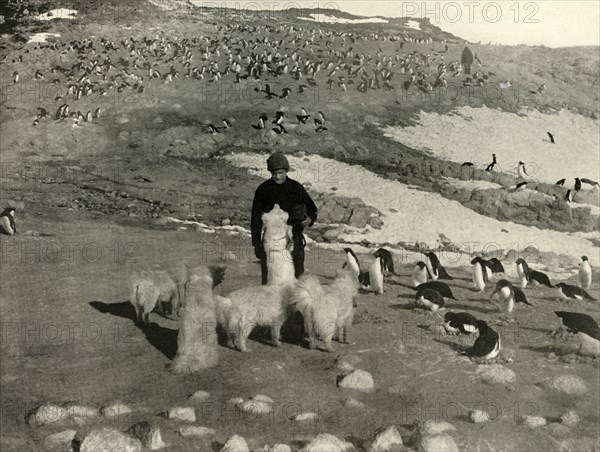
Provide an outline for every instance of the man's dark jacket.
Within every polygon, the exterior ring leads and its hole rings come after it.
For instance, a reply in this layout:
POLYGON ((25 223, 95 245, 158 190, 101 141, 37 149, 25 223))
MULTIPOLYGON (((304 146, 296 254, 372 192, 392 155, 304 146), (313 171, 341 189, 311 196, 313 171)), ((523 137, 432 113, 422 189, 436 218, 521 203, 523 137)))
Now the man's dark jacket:
MULTIPOLYGON (((252 245, 256 247, 261 245, 261 235, 263 223, 261 218, 263 214, 271 211, 275 204, 279 205, 281 209, 289 213, 295 205, 305 205, 307 214, 311 221, 310 226, 317 220, 317 208, 303 186, 298 182, 287 177, 285 182, 279 185, 274 182, 272 178, 261 184, 256 190, 252 208, 251 221, 251 225, 252 245)), ((296 229, 302 230, 301 220, 288 220, 288 224, 292 225, 296 229)))

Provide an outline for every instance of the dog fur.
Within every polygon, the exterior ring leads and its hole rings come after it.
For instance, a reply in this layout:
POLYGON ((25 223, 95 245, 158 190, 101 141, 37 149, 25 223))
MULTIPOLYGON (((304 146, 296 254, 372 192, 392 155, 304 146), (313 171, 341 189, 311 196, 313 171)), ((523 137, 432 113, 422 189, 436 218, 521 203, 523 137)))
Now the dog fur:
POLYGON ((275 204, 274 208, 269 212, 262 215, 264 227, 263 234, 263 241, 265 252, 268 257, 267 261, 268 271, 268 281, 266 286, 254 286, 237 290, 224 297, 218 296, 216 300, 217 319, 222 328, 226 331, 228 339, 228 345, 234 347, 243 352, 248 352, 246 341, 253 328, 257 326, 269 326, 271 330, 271 338, 275 346, 280 345, 280 329, 290 313, 288 302, 291 295, 291 288, 296 282, 293 263, 290 253, 292 238, 291 226, 287 225, 288 214, 280 209, 279 205, 275 204))
POLYGON ((130 301, 134 307, 136 312, 137 324, 149 324, 149 316, 156 306, 160 314, 166 316, 167 310, 163 304, 168 304, 171 315, 176 318, 179 317, 180 303, 184 298, 184 286, 188 278, 188 268, 183 264, 179 264, 168 270, 138 270, 133 273, 130 280, 131 291, 130 294, 130 301))
POLYGON ((317 277, 312 275, 304 275, 299 279, 298 283, 292 290, 290 305, 295 309, 301 312, 304 318, 305 329, 309 337, 309 347, 313 350, 316 346, 316 336, 320 337, 325 342, 325 349, 329 352, 333 352, 332 341, 335 335, 340 343, 349 343, 349 330, 353 322, 354 308, 354 299, 358 294, 360 285, 357 273, 348 265, 345 269, 339 270, 336 278, 331 285, 323 287, 317 277))
POLYGON ((189 374, 215 366, 218 360, 217 319, 213 291, 215 280, 215 274, 222 270, 202 266, 188 269, 188 281, 186 281, 184 290, 185 298, 177 341, 177 353, 170 370, 175 374, 189 374))

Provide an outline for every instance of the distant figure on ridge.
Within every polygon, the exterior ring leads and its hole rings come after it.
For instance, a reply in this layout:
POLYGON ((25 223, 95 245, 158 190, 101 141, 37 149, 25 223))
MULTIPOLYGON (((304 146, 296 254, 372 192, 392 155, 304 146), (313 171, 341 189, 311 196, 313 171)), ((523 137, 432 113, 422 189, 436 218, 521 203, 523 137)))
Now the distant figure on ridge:
POLYGON ((464 69, 464 73, 466 74, 470 74, 471 67, 473 63, 474 59, 473 53, 471 51, 466 45, 462 53, 461 59, 461 63, 464 69))

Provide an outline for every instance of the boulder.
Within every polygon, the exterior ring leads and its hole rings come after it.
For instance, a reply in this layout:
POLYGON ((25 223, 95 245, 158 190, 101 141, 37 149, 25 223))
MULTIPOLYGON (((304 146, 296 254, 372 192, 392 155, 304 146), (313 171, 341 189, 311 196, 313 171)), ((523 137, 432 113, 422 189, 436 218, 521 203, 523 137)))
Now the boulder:
POLYGON ((401 437, 398 431, 395 426, 391 426, 377 433, 375 439, 371 444, 368 449, 369 452, 391 452, 399 450, 403 448, 403 442, 401 437))
POLYGON ((127 452, 140 452, 142 448, 142 445, 140 441, 112 428, 102 428, 93 430, 86 435, 81 443, 78 451, 83 452, 114 451, 127 452))
POLYGON ((348 389, 351 389, 363 392, 372 392, 374 389, 374 381, 371 374, 365 370, 355 369, 348 374, 340 378, 337 386, 348 389))
POLYGON ((302 452, 341 452, 354 451, 355 449, 351 443, 341 440, 335 436, 327 433, 322 433, 313 438, 306 446, 299 451, 302 452))
POLYGON ((562 375, 550 378, 538 383, 538 386, 545 390, 555 392, 562 395, 573 396, 584 396, 587 392, 587 387, 584 381, 580 378, 574 375, 562 375))

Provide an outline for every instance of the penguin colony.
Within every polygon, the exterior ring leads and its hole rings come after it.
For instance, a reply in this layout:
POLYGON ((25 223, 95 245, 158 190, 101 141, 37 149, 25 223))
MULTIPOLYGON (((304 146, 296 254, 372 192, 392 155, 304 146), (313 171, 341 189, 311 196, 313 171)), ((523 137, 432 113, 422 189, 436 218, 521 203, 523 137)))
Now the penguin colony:
MULTIPOLYGON (((430 315, 443 315, 445 331, 449 334, 468 335, 475 334, 477 338, 472 347, 464 351, 465 355, 486 360, 493 359, 499 355, 502 347, 500 335, 486 321, 479 319, 467 312, 451 311, 453 302, 458 301, 449 284, 439 279, 454 280, 441 264, 436 254, 432 252, 426 252, 422 261, 418 261, 409 273, 410 287, 416 291, 413 305, 416 310, 423 310, 430 315)), ((477 256, 471 259, 473 291, 480 293, 491 287, 491 294, 480 301, 490 306, 494 306, 499 314, 499 320, 513 321, 514 311, 520 305, 535 309, 536 304, 530 302, 523 289, 535 291, 535 287, 543 286, 557 290, 557 298, 572 301, 597 301, 584 289, 590 287, 592 282, 592 273, 587 256, 582 256, 578 276, 579 286, 569 284, 562 282, 553 285, 545 273, 531 269, 522 257, 514 262, 519 281, 516 285, 504 278, 505 268, 501 261, 496 258, 488 259, 477 256), (495 284, 490 283, 497 278, 495 284)), ((344 248, 349 262, 361 276, 359 278, 363 290, 380 294, 384 292, 383 281, 386 277, 392 284, 399 284, 397 277, 401 276, 394 269, 392 252, 381 247, 374 253, 368 271, 363 271, 359 259, 351 248, 344 248)), ((594 320, 586 314, 566 311, 557 311, 556 315, 563 318, 563 323, 569 331, 577 333, 581 345, 581 349, 600 357, 600 330, 594 320), (564 322, 565 317, 569 323, 564 322)))

